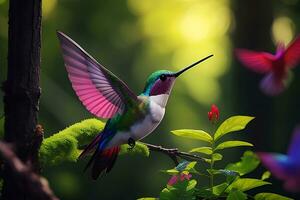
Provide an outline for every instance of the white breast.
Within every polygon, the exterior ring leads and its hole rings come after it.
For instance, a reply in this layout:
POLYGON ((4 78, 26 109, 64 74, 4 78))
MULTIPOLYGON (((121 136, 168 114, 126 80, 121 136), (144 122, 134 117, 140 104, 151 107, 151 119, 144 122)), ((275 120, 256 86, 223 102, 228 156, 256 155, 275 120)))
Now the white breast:
POLYGON ((131 127, 130 131, 130 135, 133 139, 138 140, 139 140, 145 137, 153 131, 159 124, 163 118, 165 111, 166 100, 165 99, 167 95, 161 96, 163 95, 158 95, 156 96, 151 96, 150 99, 149 112, 145 118, 142 121, 138 122, 131 127))
POLYGON ((165 112, 165 108, 167 101, 169 95, 165 94, 154 96, 149 97, 150 103, 149 107, 149 111, 145 118, 131 126, 130 131, 126 132, 118 132, 109 144, 108 148, 112 146, 123 144, 127 143, 130 137, 136 141, 142 139, 155 130, 155 129, 159 124, 163 118, 165 112))

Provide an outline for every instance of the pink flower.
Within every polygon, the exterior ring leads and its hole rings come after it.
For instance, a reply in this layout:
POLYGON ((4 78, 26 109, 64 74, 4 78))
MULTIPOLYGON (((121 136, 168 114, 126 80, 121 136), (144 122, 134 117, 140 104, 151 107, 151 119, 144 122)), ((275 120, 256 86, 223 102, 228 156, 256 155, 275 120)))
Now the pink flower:
POLYGON ((190 174, 186 174, 182 173, 179 175, 174 175, 169 179, 168 184, 168 185, 172 186, 175 185, 178 181, 182 181, 181 182, 185 180, 191 180, 189 179, 193 176, 190 174))
POLYGON ((219 119, 219 111, 218 107, 214 104, 212 104, 211 109, 208 113, 208 117, 209 121, 213 122, 217 122, 219 119))
POLYGON ((186 174, 182 173, 181 175, 180 173, 180 180, 182 181, 187 180, 191 180, 189 179, 193 176, 190 174, 186 174))
POLYGON ((178 179, 177 175, 174 175, 169 179, 168 184, 169 185, 171 186, 176 184, 178 180, 178 179))

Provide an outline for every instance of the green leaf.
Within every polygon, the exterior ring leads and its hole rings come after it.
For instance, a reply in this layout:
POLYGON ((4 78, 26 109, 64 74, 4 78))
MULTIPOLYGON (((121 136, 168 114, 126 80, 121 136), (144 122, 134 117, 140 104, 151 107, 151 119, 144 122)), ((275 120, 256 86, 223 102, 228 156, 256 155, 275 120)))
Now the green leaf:
POLYGON ((158 200, 158 198, 150 197, 145 197, 137 199, 138 200, 158 200))
POLYGON ((224 121, 219 127, 215 133, 214 138, 215 142, 217 140, 226 134, 231 132, 236 131, 243 130, 248 123, 253 119, 254 119, 254 117, 246 116, 233 116, 224 121))
POLYGON ((170 132, 174 134, 174 135, 191 139, 194 139, 203 141, 211 143, 213 139, 210 134, 202 130, 185 129, 180 129, 182 130, 175 130, 170 132))
POLYGON ((196 187, 197 183, 197 181, 193 179, 188 182, 188 187, 187 185, 186 191, 188 191, 192 190, 196 187))
POLYGON ((212 156, 213 160, 216 161, 222 160, 223 156, 222 155, 218 153, 214 153, 212 156))
POLYGON ((226 187, 227 189, 229 185, 227 184, 229 183, 224 183, 217 185, 213 187, 213 191, 212 189, 214 195, 218 196, 223 193, 226 189, 226 187))
POLYGON ((166 173, 170 175, 176 175, 180 173, 178 170, 174 169, 170 169, 168 170, 161 170, 161 172, 166 173))
POLYGON ((195 180, 186 180, 182 181, 180 179, 177 183, 171 186, 167 184, 167 188, 166 188, 162 191, 160 196, 160 200, 162 199, 181 200, 190 200, 195 199, 195 194, 194 196, 195 188, 197 181, 195 180))
POLYGON ((249 173, 255 169, 256 169, 260 162, 256 154, 255 154, 251 151, 245 151, 240 161, 236 163, 231 163, 226 166, 226 169, 238 172, 240 175, 241 176, 242 176, 249 173))
POLYGON ((175 168, 167 170, 162 170, 160 171, 168 174, 171 175, 176 175, 182 172, 186 173, 190 172, 191 173, 195 173, 199 174, 199 172, 194 169, 195 166, 197 162, 195 161, 192 162, 184 161, 180 163, 179 163, 175 168))
POLYGON ((261 180, 266 180, 266 179, 270 178, 271 174, 270 171, 265 171, 262 175, 261 180))
POLYGON ((265 185, 272 184, 270 183, 265 181, 259 180, 261 179, 245 178, 239 178, 230 185, 226 191, 229 191, 234 188, 239 190, 242 191, 247 191, 251 189, 259 187, 265 185))
POLYGON ((197 147, 199 148, 194 148, 189 151, 192 152, 202 153, 207 155, 211 155, 212 153, 212 148, 210 147, 197 147))
POLYGON ((188 171, 194 168, 197 163, 196 161, 192 161, 194 162, 190 162, 186 167, 184 171, 188 171))
POLYGON ((292 200, 294 199, 290 198, 280 195, 273 193, 259 193, 260 194, 256 194, 254 197, 255 200, 292 200))
POLYGON ((210 164, 211 163, 211 159, 205 158, 203 158, 204 161, 210 164))
POLYGON ((241 141, 226 141, 218 145, 215 149, 216 150, 220 150, 222 149, 235 147, 242 146, 253 146, 252 144, 247 142, 241 141))
POLYGON ((211 163, 212 160, 214 161, 218 161, 222 160, 223 156, 222 155, 218 153, 214 153, 212 156, 212 159, 210 158, 203 158, 204 161, 208 163, 211 163))
POLYGON ((158 199, 163 200, 172 200, 176 199, 176 194, 173 194, 168 188, 164 188, 161 192, 160 194, 160 198, 158 199))
POLYGON ((233 189, 233 190, 230 191, 228 196, 227 196, 226 200, 245 200, 247 199, 247 195, 241 191, 233 189))
POLYGON ((220 174, 226 176, 226 182, 230 184, 238 177, 239 177, 239 173, 237 172, 225 169, 214 170, 208 169, 208 171, 207 169, 208 173, 215 175, 220 174))
POLYGON ((127 144, 121 145, 120 154, 120 155, 129 154, 129 155, 138 154, 142 155, 146 157, 148 157, 150 153, 148 147, 144 144, 140 142, 136 142, 136 143, 133 149, 131 149, 131 147, 127 144))

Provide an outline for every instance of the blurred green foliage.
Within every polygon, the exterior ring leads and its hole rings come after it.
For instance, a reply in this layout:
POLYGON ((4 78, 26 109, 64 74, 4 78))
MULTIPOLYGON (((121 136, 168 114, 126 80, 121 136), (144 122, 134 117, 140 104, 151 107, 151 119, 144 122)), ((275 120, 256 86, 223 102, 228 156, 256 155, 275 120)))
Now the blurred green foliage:
MULTIPOLYGON (((258 81, 261 77, 248 71, 235 61, 231 50, 237 46, 265 50, 274 50, 273 43, 280 41, 287 43, 299 33, 300 5, 299 0, 262 1, 256 0, 237 1, 233 0, 166 0, 162 1, 142 0, 92 0, 86 1, 72 0, 43 0, 42 58, 41 71, 41 80, 42 94, 40 103, 39 122, 45 129, 46 137, 84 119, 92 117, 80 103, 73 91, 67 77, 55 32, 60 30, 68 34, 100 62, 126 82, 137 94, 142 91, 146 78, 152 71, 163 68, 175 70, 187 65, 200 58, 213 53, 214 57, 180 78, 177 82, 169 102, 164 120, 156 131, 145 139, 148 142, 170 147, 178 147, 184 151, 200 146, 198 141, 182 139, 165 134, 171 130, 196 127, 208 130, 206 115, 208 104, 215 103, 219 105, 222 116, 240 113, 256 116, 256 123, 249 126, 249 131, 253 134, 240 137, 254 144, 258 150, 284 152, 290 138, 289 134, 299 120, 300 102, 299 85, 299 67, 294 69, 295 77, 289 89, 281 96, 273 99, 263 96, 258 89, 258 81), (262 23, 267 20, 271 22, 268 27, 263 27, 262 23), (246 17, 239 17, 244 13, 253 20, 249 22, 246 17)), ((158 173, 161 168, 172 168, 172 163, 162 155, 153 154, 148 158, 130 156, 120 157, 113 171, 101 180, 93 183, 82 171, 85 161, 54 166, 44 167, 43 174, 49 179, 51 187, 61 199, 131 199, 160 193, 160 183, 168 181, 158 173)), ((4 82, 7 71, 8 13, 8 0, 0 0, 0 81, 4 82)), ((226 161, 236 159, 242 153, 228 149, 223 151, 226 161)), ((284 194, 279 181, 273 185, 284 194)), ((0 106, 0 116, 4 113, 2 100, 0 106)), ((0 99, 4 94, 0 92, 0 99)))

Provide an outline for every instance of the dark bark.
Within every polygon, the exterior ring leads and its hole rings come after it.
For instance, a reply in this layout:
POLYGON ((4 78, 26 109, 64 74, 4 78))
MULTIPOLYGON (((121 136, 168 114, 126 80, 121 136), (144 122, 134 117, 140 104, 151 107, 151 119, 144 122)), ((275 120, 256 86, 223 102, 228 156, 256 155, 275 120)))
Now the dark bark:
MULTIPOLYGON (((19 159, 33 170, 38 171, 38 151, 42 136, 36 134, 36 128, 37 124, 40 92, 39 81, 41 33, 41 0, 10 0, 9 7, 9 30, 8 53, 8 62, 7 79, 3 85, 4 92, 5 132, 4 139, 8 142, 14 144, 15 152, 19 159)), ((29 194, 30 192, 25 190, 24 187, 17 187, 25 184, 20 183, 16 185, 13 172, 10 168, 5 166, 4 171, 4 178, 3 199, 32 199, 29 194)))
POLYGON ((13 177, 15 181, 15 187, 23 187, 26 192, 30 195, 30 199, 51 200, 58 200, 58 199, 53 193, 48 184, 47 180, 39 176, 35 173, 18 158, 12 150, 12 148, 7 144, 1 141, 0 142, 0 154, 2 158, 6 163, 13 173, 13 177))

